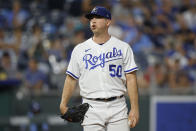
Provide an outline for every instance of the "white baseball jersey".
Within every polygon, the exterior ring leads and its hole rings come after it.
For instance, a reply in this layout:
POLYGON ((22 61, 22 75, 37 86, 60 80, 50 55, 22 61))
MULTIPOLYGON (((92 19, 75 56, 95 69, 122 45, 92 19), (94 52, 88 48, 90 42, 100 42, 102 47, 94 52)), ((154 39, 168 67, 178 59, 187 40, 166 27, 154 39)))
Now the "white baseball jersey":
POLYGON ((94 42, 91 38, 82 43, 78 44, 74 49, 72 53, 71 59, 67 69, 66 73, 76 79, 79 79, 80 93, 81 96, 87 98, 106 98, 123 95, 126 91, 126 79, 125 74, 139 69, 138 68, 134 60, 134 56, 132 50, 128 44, 112 36, 106 43, 101 45, 94 42))

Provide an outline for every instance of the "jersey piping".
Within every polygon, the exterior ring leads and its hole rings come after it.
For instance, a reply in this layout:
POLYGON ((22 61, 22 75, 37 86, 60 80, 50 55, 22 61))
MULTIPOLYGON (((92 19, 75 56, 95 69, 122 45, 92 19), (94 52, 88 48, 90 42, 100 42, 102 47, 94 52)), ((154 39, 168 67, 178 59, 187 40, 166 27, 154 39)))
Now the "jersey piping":
POLYGON ((132 72, 139 69, 137 68, 139 67, 137 67, 124 71, 126 73, 132 72))
POLYGON ((78 77, 72 73, 68 71, 66 71, 66 75, 67 74, 71 76, 76 79, 79 79, 79 77, 78 77))

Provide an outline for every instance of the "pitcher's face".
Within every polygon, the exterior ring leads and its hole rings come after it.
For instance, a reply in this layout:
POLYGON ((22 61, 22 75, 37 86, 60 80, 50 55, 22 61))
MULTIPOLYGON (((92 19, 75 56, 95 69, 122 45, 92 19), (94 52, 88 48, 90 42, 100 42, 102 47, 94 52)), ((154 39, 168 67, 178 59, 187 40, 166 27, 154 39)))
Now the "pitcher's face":
POLYGON ((90 27, 93 33, 95 34, 96 33, 101 33, 106 31, 104 30, 107 30, 111 22, 112 21, 105 18, 97 16, 95 16, 91 19, 90 20, 90 27))

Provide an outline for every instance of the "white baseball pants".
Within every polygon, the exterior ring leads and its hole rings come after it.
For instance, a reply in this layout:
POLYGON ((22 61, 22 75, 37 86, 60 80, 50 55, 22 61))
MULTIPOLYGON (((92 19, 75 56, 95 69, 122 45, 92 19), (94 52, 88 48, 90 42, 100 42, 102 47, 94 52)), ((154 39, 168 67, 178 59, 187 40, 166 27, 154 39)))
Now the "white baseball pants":
POLYGON ((84 97, 83 102, 84 103, 88 103, 93 107, 90 107, 86 114, 83 122, 82 125, 84 129, 84 131, 130 131, 130 128, 128 124, 128 111, 124 96, 121 98, 117 99, 112 101, 106 102, 91 100, 85 99, 84 97))

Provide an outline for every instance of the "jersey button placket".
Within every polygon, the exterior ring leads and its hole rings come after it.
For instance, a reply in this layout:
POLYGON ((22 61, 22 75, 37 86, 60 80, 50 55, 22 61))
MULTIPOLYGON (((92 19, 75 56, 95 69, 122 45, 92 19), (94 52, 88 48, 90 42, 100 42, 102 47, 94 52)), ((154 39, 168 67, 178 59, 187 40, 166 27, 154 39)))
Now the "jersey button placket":
MULTIPOLYGON (((100 66, 99 70, 100 68, 101 79, 100 77, 101 83, 101 88, 104 92, 105 94, 104 95, 106 98, 107 94, 107 93, 105 89, 105 81, 106 83, 105 78, 105 64, 104 62, 104 67, 102 67, 100 66)), ((103 59, 104 51, 103 46, 105 45, 99 45, 98 52, 101 56, 102 54, 101 59, 103 59)), ((100 62, 101 62, 101 61, 100 60, 100 62)))
MULTIPOLYGON (((102 58, 106 56, 103 56, 105 52, 104 51, 103 46, 105 45, 102 45, 100 49, 102 56, 102 58)), ((107 63, 104 63, 104 67, 102 68, 102 72, 105 72, 105 64, 107 63)))

